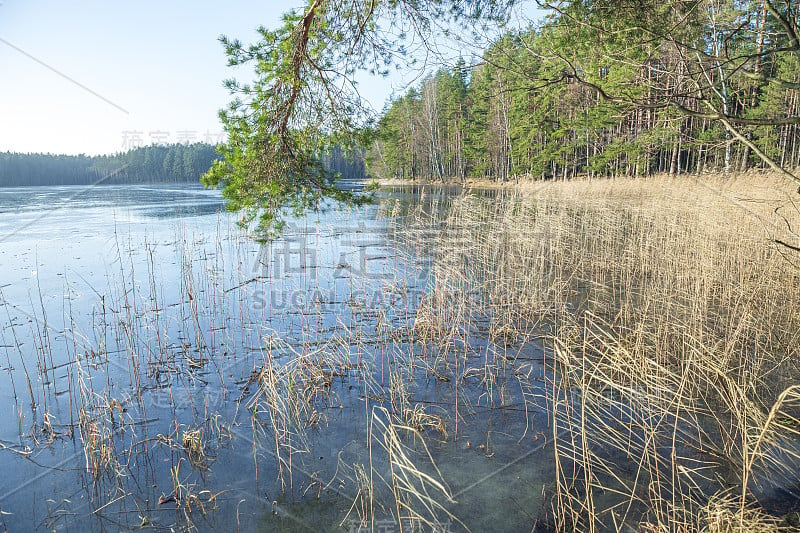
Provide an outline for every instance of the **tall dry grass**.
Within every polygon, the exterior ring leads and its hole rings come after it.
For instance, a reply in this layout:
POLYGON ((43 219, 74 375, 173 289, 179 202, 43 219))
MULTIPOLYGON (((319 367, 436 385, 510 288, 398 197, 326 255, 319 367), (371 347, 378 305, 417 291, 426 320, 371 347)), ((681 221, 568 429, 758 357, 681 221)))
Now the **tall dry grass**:
MULTIPOLYGON (((715 177, 527 184, 498 194, 493 200, 467 194, 454 203, 437 241, 429 292, 418 311, 415 329, 425 339, 438 338, 435 368, 470 364, 466 358, 447 357, 448 345, 484 324, 491 339, 512 346, 521 338, 543 337, 551 370, 544 398, 533 398, 529 372, 516 372, 527 403, 545 405, 552 418, 553 458, 557 468, 550 525, 559 530, 619 530, 625 527, 655 531, 772 531, 783 524, 800 488, 800 390, 797 386, 800 361, 800 257, 791 247, 800 243, 794 231, 800 224, 793 186, 770 176, 752 175, 726 179, 715 177)), ((493 404, 492 383, 508 360, 496 353, 479 369, 461 368, 462 376, 480 374, 493 404)))

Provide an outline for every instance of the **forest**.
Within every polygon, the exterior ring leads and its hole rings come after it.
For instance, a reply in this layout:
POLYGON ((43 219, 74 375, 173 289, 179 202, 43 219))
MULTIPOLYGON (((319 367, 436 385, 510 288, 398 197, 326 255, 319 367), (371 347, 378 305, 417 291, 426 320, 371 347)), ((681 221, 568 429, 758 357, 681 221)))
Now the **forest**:
POLYGON ((206 143, 151 145, 135 148, 119 154, 94 156, 80 155, 29 154, 0 152, 0 186, 43 186, 172 182, 198 181, 200 176, 207 171, 213 161, 218 157, 214 146, 206 143))
MULTIPOLYGON (((111 184, 197 182, 218 157, 215 146, 205 143, 154 145, 139 147, 120 154, 95 156, 79 155, 30 154, 5 152, 0 154, 0 186, 41 186, 111 184)), ((359 179, 365 176, 364 160, 361 150, 346 151, 338 146, 334 146, 319 156, 324 167, 342 177, 350 179, 359 179)))
POLYGON ((630 30, 615 32, 614 24, 625 24, 625 13, 606 18, 597 13, 582 13, 583 4, 574 4, 572 12, 557 13, 537 28, 511 33, 494 42, 472 66, 461 59, 455 66, 438 70, 388 105, 377 123, 367 157, 370 174, 383 179, 418 178, 432 180, 478 178, 502 181, 528 175, 535 178, 608 177, 711 172, 731 173, 769 166, 761 154, 781 168, 792 169, 800 165, 800 65, 797 54, 766 54, 766 48, 788 48, 778 17, 767 16, 767 3, 732 3, 700 15, 714 20, 649 36, 638 46, 631 46, 630 30))

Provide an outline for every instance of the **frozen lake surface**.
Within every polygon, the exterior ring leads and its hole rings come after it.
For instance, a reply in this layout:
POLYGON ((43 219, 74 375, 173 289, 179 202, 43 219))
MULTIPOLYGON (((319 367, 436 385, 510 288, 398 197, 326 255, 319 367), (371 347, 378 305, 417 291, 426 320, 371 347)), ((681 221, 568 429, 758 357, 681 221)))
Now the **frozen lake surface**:
MULTIPOLYGON (((438 232, 439 214, 447 210, 449 195, 445 190, 423 195, 412 189, 383 194, 379 203, 359 209, 329 209, 290 222, 281 240, 262 246, 248 238, 225 210, 219 193, 191 185, 32 188, 0 189, 0 468, 0 517, 8 530, 114 530, 152 527, 158 530, 356 530, 365 524, 365 479, 373 478, 370 527, 399 530, 391 480, 395 473, 382 446, 389 413, 417 410, 428 450, 413 438, 402 443, 421 471, 432 472, 453 497, 433 523, 456 530, 530 530, 542 505, 542 485, 552 474, 540 459, 532 428, 542 414, 530 411, 514 391, 505 391, 508 408, 497 413, 486 405, 485 387, 450 381, 413 361, 442 348, 412 338, 410 327, 433 275, 429 270, 438 250, 423 237, 438 232), (413 242, 406 237, 414 212, 425 220, 413 242)), ((479 336, 459 347, 481 362, 506 348, 479 336)), ((516 346, 515 356, 536 360, 537 347, 516 346)))

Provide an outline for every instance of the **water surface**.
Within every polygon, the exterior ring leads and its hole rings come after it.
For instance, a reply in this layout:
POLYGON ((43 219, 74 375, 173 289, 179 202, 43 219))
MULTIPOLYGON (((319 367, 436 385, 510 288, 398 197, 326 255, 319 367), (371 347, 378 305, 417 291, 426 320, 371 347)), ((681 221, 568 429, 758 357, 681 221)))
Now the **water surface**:
POLYGON ((219 193, 192 186, 0 188, 0 398, 5 408, 0 410, 0 510, 7 530, 205 529, 234 530, 359 530, 364 501, 358 470, 371 470, 374 494, 370 528, 399 532, 388 459, 378 421, 404 404, 440 418, 444 431, 428 426, 424 432, 426 448, 412 437, 402 443, 419 469, 438 476, 453 497, 439 523, 454 530, 530 531, 543 509, 542 489, 553 478, 542 446, 547 420, 512 389, 510 375, 524 365, 540 374, 541 348, 525 343, 513 346, 491 343, 484 317, 474 316, 476 334, 448 347, 411 339, 408 334, 435 275, 431 267, 439 251, 431 238, 439 231, 452 191, 397 190, 383 195, 378 204, 356 209, 327 209, 290 222, 282 239, 261 247, 236 226, 236 215, 226 213, 219 193), (305 427, 289 427, 276 448, 277 427, 265 398, 265 368, 289 368, 307 360, 303 393, 316 386, 309 404, 302 403, 295 377, 279 383, 293 407, 304 412, 305 427), (460 369, 463 379, 449 380, 419 361, 447 360, 450 349, 464 350, 467 368, 460 369), (501 354, 510 364, 488 396, 478 373, 484 362, 501 354), (200 435, 200 454, 192 453, 192 436, 200 435), (391 387, 391 376, 400 377, 404 387, 391 387), (412 225, 420 238, 408 238, 412 225))

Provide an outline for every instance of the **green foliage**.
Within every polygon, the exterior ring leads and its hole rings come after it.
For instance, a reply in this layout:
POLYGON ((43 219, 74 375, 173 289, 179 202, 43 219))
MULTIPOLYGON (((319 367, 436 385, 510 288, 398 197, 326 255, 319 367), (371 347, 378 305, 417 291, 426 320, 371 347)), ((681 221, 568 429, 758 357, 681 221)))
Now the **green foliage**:
POLYGON ((522 173, 545 178, 566 178, 578 175, 640 175, 721 170, 725 172, 758 166, 793 168, 800 165, 800 48, 795 0, 788 9, 769 2, 659 2, 652 0, 631 4, 597 0, 558 3, 542 26, 504 35, 489 47, 467 77, 462 66, 437 72, 403 97, 391 103, 378 123, 368 159, 369 171, 397 177, 439 178, 435 162, 450 156, 447 146, 458 155, 459 166, 446 175, 461 178, 460 169, 471 177, 504 180, 522 173), (436 128, 428 127, 425 94, 440 93, 436 128), (458 102, 461 120, 453 120, 446 110, 449 102, 458 102), (446 82, 454 78, 468 79, 465 92, 446 82))
MULTIPOLYGON (((353 78, 357 71, 364 70, 384 75, 406 51, 402 43, 410 32, 424 41, 429 38, 432 21, 461 19, 486 20, 504 17, 514 0, 429 1, 379 0, 368 2, 346 2, 338 0, 306 0, 303 10, 284 13, 281 26, 274 30, 259 28, 260 39, 250 47, 224 36, 220 38, 231 66, 249 65, 253 70, 253 83, 242 84, 234 80, 225 81, 233 97, 228 107, 219 113, 229 141, 220 150, 223 160, 213 165, 201 180, 208 187, 220 186, 231 210, 244 210, 243 223, 253 227, 260 238, 269 239, 279 232, 287 213, 298 214, 317 207, 324 198, 351 204, 368 202, 370 198, 337 187, 337 173, 323 165, 323 155, 338 145, 346 151, 355 150, 364 139, 361 133, 372 126, 370 113, 361 100, 353 78)), ((403 150, 398 148, 388 155, 388 166, 406 165, 403 150)), ((409 171, 416 171, 412 160, 409 171)))
POLYGON ((311 2, 305 14, 293 12, 283 15, 283 25, 275 31, 259 27, 261 41, 247 48, 236 40, 221 37, 230 65, 252 64, 255 76, 254 83, 242 85, 231 79, 225 83, 235 97, 228 107, 220 112, 220 118, 228 135, 228 143, 219 149, 224 160, 215 163, 201 180, 208 187, 221 186, 229 210, 244 210, 243 223, 247 225, 257 219, 256 233, 262 239, 269 239, 281 230, 286 213, 298 213, 317 206, 324 197, 353 204, 364 203, 370 199, 338 188, 335 183, 337 175, 323 166, 321 156, 335 144, 356 145, 356 138, 348 133, 355 131, 364 112, 354 87, 343 88, 335 82, 351 78, 357 64, 363 64, 363 49, 354 50, 353 62, 346 62, 339 72, 333 70, 341 63, 343 39, 353 31, 352 21, 337 18, 326 2, 311 2))

